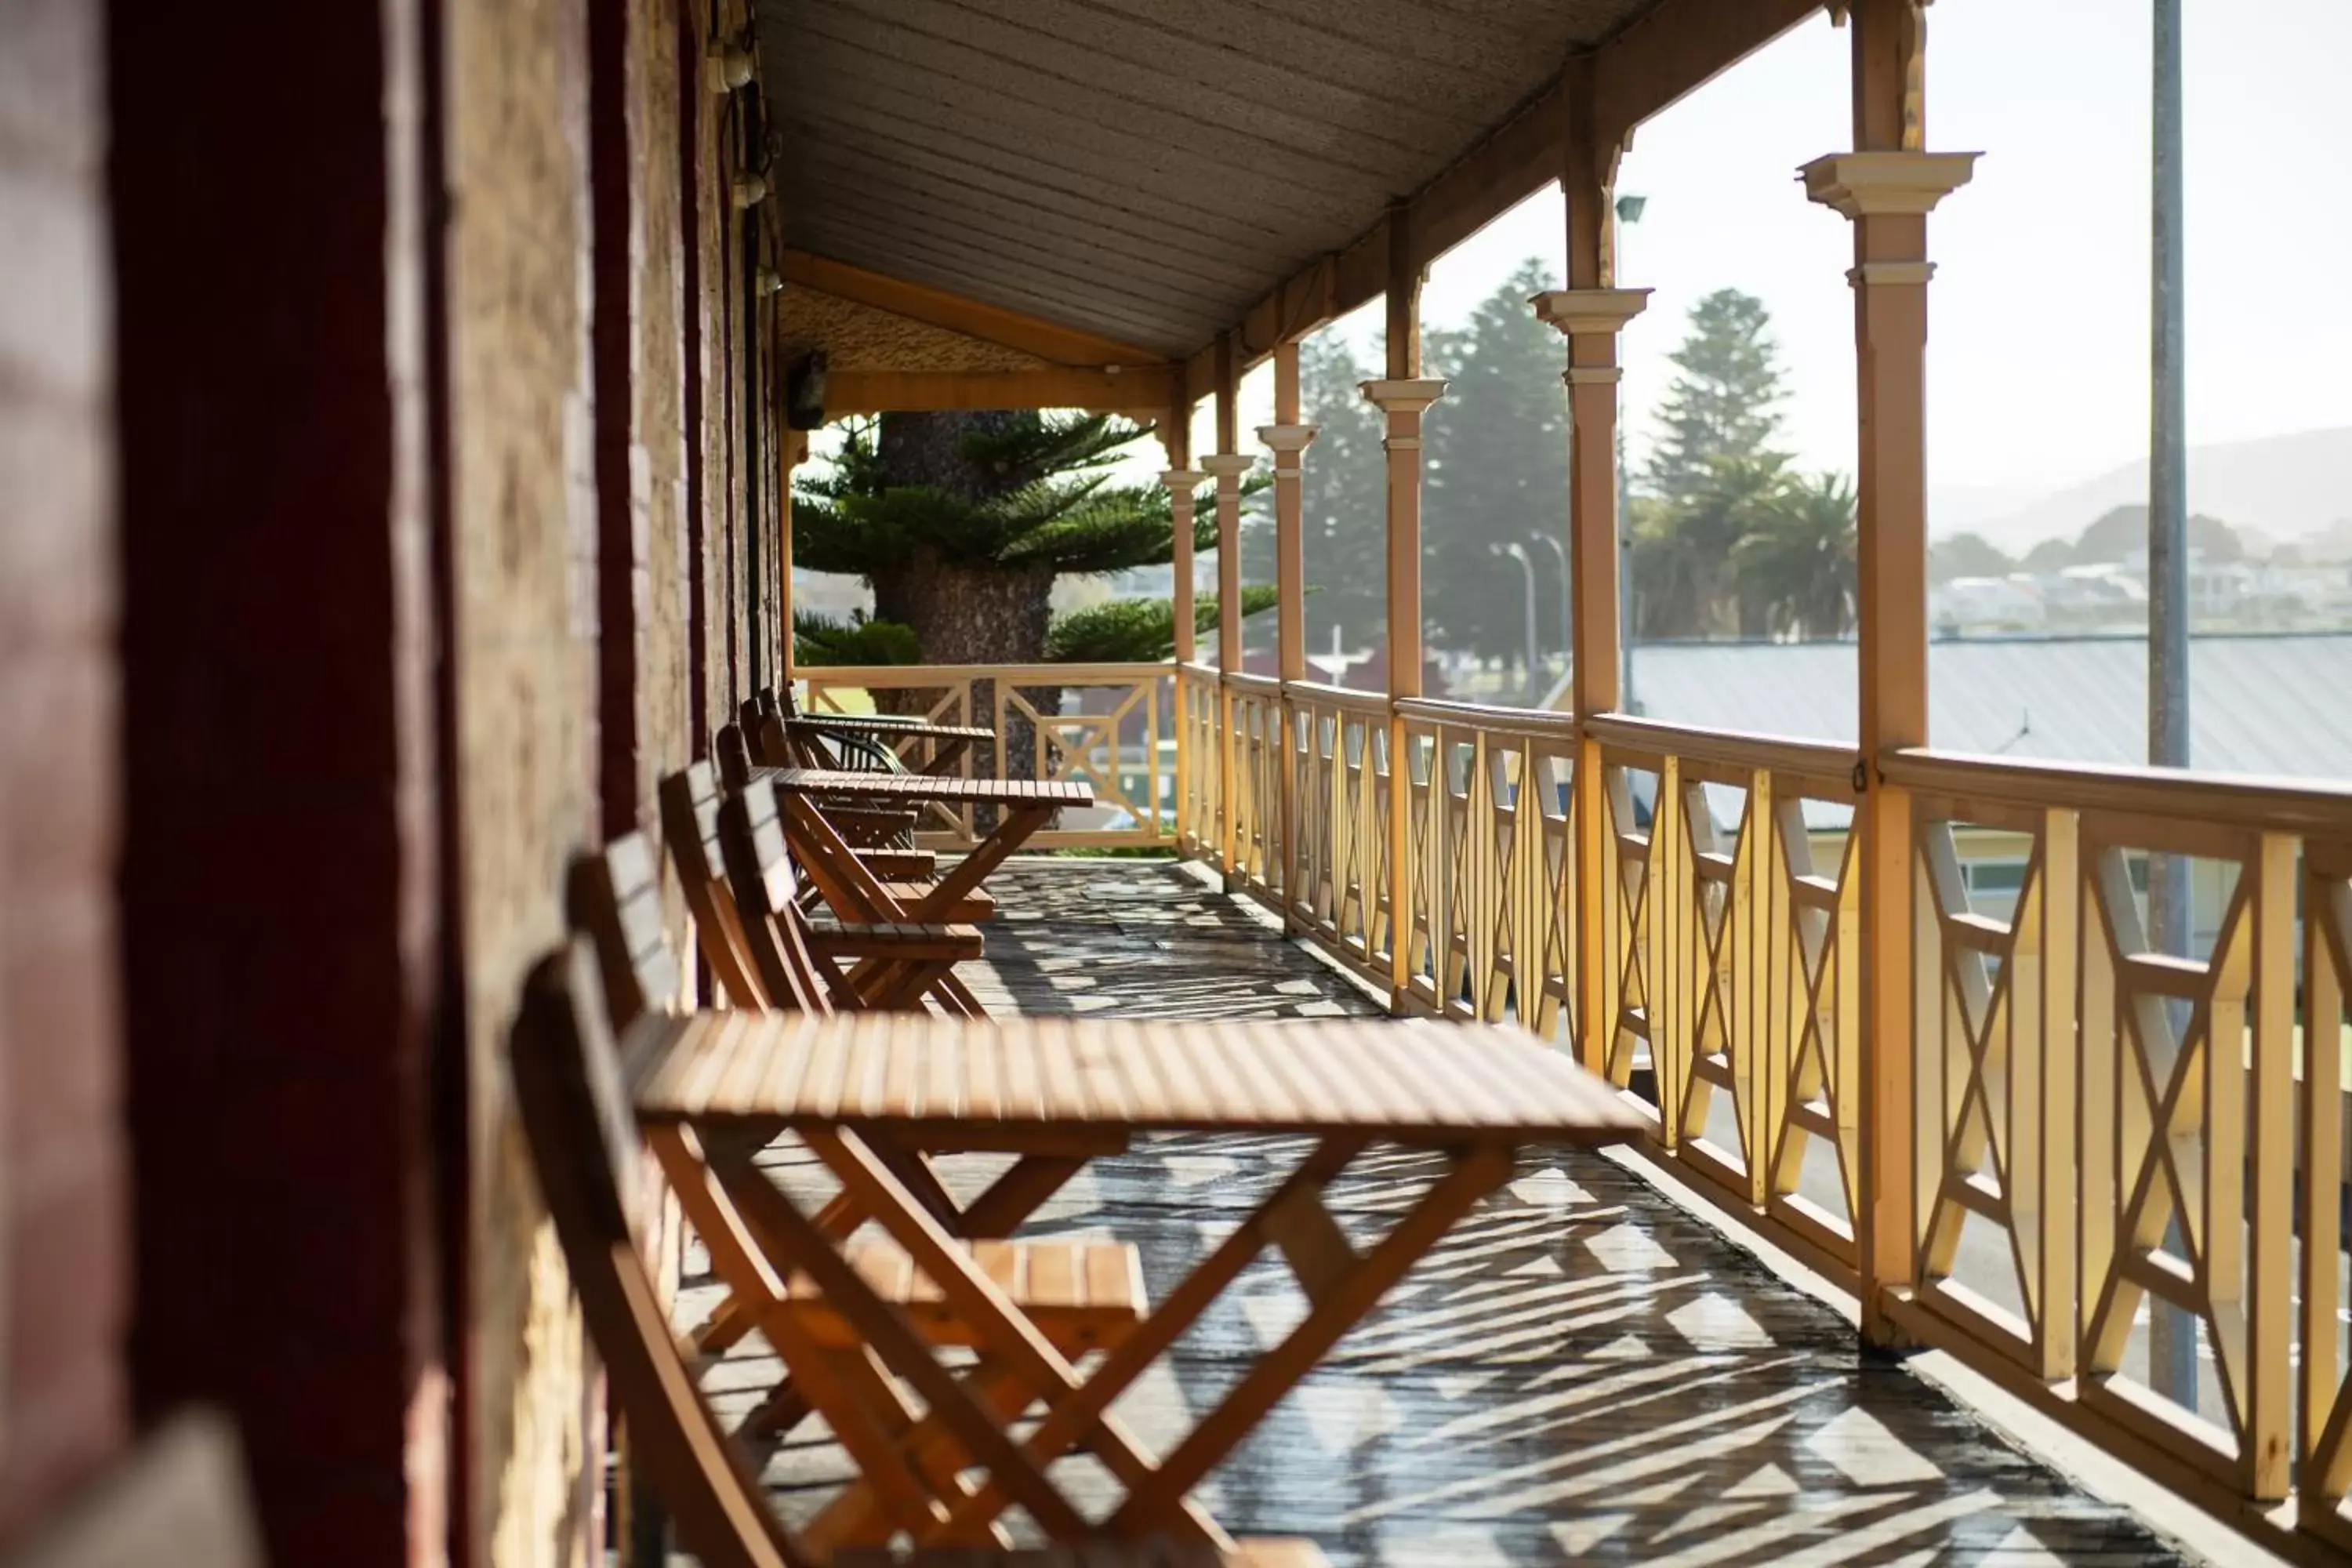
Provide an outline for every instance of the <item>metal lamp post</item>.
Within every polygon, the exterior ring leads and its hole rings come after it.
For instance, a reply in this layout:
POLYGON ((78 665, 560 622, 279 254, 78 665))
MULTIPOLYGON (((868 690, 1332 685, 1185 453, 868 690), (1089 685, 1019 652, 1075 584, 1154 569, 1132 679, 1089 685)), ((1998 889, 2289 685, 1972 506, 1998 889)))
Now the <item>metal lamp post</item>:
MULTIPOLYGON (((1622 419, 1616 455, 1617 479, 1616 496, 1620 553, 1619 564, 1621 691, 1622 711, 1637 714, 1640 710, 1635 697, 1633 664, 1635 596, 1633 577, 1633 543, 1631 522, 1622 419)), ((1639 223, 1646 208, 1646 195, 1630 194, 1618 196, 1612 208, 1621 229, 1639 223)), ((1621 237, 1617 259, 1622 261, 1622 245, 1621 237)))
POLYGON ((1562 576, 1560 625, 1564 668, 1573 647, 1573 589, 1572 572, 1568 550, 1562 541, 1549 533, 1539 533, 1534 536, 1549 549, 1558 560, 1562 576))
MULTIPOLYGON (((2190 764, 2185 388, 2182 0, 2155 0, 2153 10, 2153 83, 2151 162, 2151 419, 2148 537, 2149 762, 2155 765, 2185 768, 2190 764)), ((2199 1402, 2197 1330, 2191 1315, 2160 1300, 2150 1300, 2149 1381, 2154 1387, 2193 1412, 2199 1402)), ((2186 956, 2191 939, 2191 877, 2188 857, 2152 853, 2148 866, 2149 933, 2160 952, 2186 956)), ((2170 1247, 2183 1251, 2178 1217, 2168 1238, 2170 1247)))
POLYGON ((1515 541, 1507 543, 1490 545, 1490 552, 1499 555, 1507 555, 1517 562, 1522 570, 1524 581, 1525 681, 1527 705, 1533 706, 1538 699, 1536 685, 1538 679, 1539 648, 1537 618, 1537 583, 1532 559, 1522 544, 1515 541))

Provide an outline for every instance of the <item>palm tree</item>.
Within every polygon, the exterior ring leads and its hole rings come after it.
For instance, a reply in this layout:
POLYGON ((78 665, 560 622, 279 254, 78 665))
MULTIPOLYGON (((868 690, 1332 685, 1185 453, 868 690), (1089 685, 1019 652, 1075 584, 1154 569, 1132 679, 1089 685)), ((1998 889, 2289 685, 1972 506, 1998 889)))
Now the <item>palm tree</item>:
POLYGON ((1763 630, 1760 607, 1745 594, 1732 569, 1732 555, 1741 541, 1765 524, 1788 481, 1786 457, 1768 451, 1717 455, 1679 498, 1651 499, 1636 509, 1633 566, 1643 637, 1676 637, 1733 632, 1753 635, 1763 630))
POLYGON ((1826 473, 1786 478, 1732 551, 1731 564, 1743 605, 1754 605, 1767 632, 1795 640, 1832 638, 1845 635, 1854 626, 1856 513, 1854 487, 1843 475, 1826 473))

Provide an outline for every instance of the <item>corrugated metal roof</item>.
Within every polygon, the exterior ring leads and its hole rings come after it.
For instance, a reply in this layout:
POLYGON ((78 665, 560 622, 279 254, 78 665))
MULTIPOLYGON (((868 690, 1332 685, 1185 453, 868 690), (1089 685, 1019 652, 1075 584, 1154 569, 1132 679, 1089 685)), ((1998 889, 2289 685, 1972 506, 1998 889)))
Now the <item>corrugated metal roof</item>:
POLYGON ((1370 229, 1391 200, 1420 188, 1555 78, 1567 54, 1604 41, 1657 0, 758 0, 769 100, 790 149, 779 178, 789 241, 822 255, 1179 355, 1201 346, 1296 268, 1370 229))
MULTIPOLYGON (((2060 761, 2131 764, 2146 761, 2147 647, 2141 638, 2019 638, 1940 640, 1929 646, 1930 731, 1937 749, 2060 761)), ((2200 636, 2190 645, 2192 761, 2200 770, 2297 777, 2352 778, 2352 635, 2200 636)), ((1856 738, 1857 661, 1853 644, 1644 644, 1633 655, 1634 695, 1643 715, 1667 722, 1843 742, 1856 738)))

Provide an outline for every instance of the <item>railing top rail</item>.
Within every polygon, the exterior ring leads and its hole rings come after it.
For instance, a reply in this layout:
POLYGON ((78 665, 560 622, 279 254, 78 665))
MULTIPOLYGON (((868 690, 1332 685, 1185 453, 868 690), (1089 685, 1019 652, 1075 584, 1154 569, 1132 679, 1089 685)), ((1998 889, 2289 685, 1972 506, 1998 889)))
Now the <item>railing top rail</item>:
POLYGON ((1759 768, 1769 772, 1821 779, 1851 779, 1861 756, 1857 749, 1850 745, 1741 731, 1689 728, 1627 715, 1596 714, 1584 721, 1584 731, 1602 744, 1648 753, 1675 756, 1744 769, 1759 768))
POLYGON ((1284 692, 1294 699, 1320 705, 1385 716, 1390 711, 1390 699, 1384 694, 1315 681, 1289 681, 1282 683, 1284 692))
POLYGON ((793 676, 825 687, 877 686, 898 688, 939 686, 1012 676, 1020 680, 1057 677, 1065 685, 1116 680, 1139 680, 1170 673, 1173 661, 1141 661, 1118 663, 1047 663, 990 665, 921 665, 799 666, 793 676))
POLYGON ((1189 678, 1213 681, 1221 674, 1216 666, 1195 660, 1183 662, 1176 667, 1180 675, 1189 678))
POLYGON ((1233 671, 1222 677, 1227 684, 1237 689, 1270 695, 1280 693, 1282 683, 1278 678, 1243 671, 1233 671))
POLYGON ((1411 698, 1397 700, 1394 710, 1405 720, 1508 735, 1571 743, 1577 732, 1572 716, 1549 710, 1506 707, 1441 699, 1411 698))
POLYGON ((1887 783, 1916 792, 2038 808, 2053 806, 2112 812, 2352 841, 2352 785, 2323 781, 2216 773, 2145 766, 2032 761, 1906 748, 1883 754, 1878 771, 1887 783))

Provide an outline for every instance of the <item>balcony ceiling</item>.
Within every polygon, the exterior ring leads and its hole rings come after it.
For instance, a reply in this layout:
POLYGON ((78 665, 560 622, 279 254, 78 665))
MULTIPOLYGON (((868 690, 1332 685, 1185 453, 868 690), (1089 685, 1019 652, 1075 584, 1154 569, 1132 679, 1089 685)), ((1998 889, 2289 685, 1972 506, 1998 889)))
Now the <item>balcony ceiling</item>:
POLYGON ((777 174, 788 244, 809 252, 1174 356, 1195 351, 1316 256, 1339 250, 1377 225, 1391 200, 1418 192, 1551 85, 1568 55, 1607 43, 1662 0, 758 0, 767 97, 786 150, 777 174))

